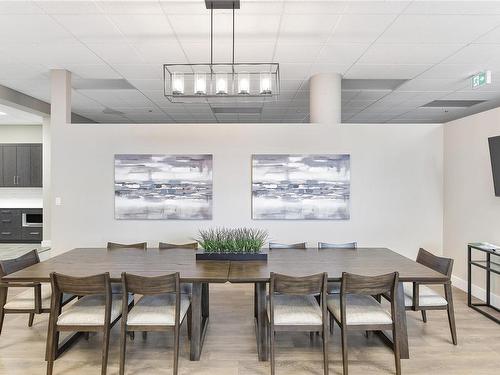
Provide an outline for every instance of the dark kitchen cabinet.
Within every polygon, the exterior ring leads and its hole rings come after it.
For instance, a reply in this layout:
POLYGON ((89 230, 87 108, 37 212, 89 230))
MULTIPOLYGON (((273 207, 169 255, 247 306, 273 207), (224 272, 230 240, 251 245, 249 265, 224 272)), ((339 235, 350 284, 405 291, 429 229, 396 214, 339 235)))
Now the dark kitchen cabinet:
POLYGON ((4 144, 0 146, 0 187, 42 187, 42 144, 4 144))
POLYGON ((0 243, 38 243, 42 241, 43 235, 43 213, 42 209, 36 208, 0 208, 0 243))

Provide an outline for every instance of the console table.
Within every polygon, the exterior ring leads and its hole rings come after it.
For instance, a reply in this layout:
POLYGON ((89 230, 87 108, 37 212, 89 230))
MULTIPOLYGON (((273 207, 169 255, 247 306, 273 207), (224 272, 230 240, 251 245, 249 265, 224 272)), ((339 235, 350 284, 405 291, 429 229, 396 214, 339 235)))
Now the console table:
POLYGON ((484 308, 490 308, 500 313, 500 309, 492 305, 490 297, 491 295, 491 273, 498 275, 500 274, 500 259, 494 258, 496 262, 491 260, 491 256, 500 256, 500 251, 488 246, 487 244, 471 243, 468 246, 468 296, 467 298, 468 306, 499 324, 500 320, 496 317, 487 312, 484 308), (478 303, 471 303, 472 295, 471 291, 472 287, 471 281, 472 271, 472 266, 478 267, 486 271, 486 301, 478 303), (477 260, 472 259, 472 250, 476 250, 485 253, 487 259, 477 260))

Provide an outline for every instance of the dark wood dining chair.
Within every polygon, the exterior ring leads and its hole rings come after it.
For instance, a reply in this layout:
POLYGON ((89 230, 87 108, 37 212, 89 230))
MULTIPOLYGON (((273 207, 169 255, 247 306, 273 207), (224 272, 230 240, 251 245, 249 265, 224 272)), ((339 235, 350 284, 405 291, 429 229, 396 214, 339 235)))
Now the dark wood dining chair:
POLYGON ((342 275, 341 290, 341 294, 332 294, 327 296, 328 310, 341 329, 341 333, 343 364, 343 374, 348 375, 348 358, 347 335, 348 331, 366 331, 391 330, 394 344, 394 353, 396 370, 396 374, 401 374, 400 355, 400 351, 398 339, 399 333, 396 326, 396 308, 395 299, 399 276, 398 272, 377 276, 364 276, 352 274, 344 272, 342 275), (391 296, 391 309, 389 313, 374 297, 385 293, 391 296))
POLYGON ((416 262, 432 269, 446 276, 447 280, 445 282, 429 283, 424 284, 443 285, 445 297, 419 282, 407 283, 403 283, 404 289, 406 310, 421 311, 423 322, 427 322, 426 310, 447 310, 450 330, 453 344, 457 346, 457 335, 455 321, 452 292, 451 278, 453 266, 453 259, 437 256, 429 252, 420 247, 416 260, 416 262))
POLYGON ((60 332, 103 332, 102 351, 102 361, 101 374, 105 375, 107 369, 110 329, 119 320, 122 313, 122 294, 112 294, 109 273, 83 277, 75 277, 53 273, 50 275, 53 294, 52 294, 46 353, 47 363, 47 375, 51 375, 53 371, 53 366, 59 351, 59 338, 60 332), (61 304, 63 293, 68 293, 82 297, 62 311, 61 304))
POLYGON ((306 244, 305 242, 290 244, 286 244, 273 242, 269 242, 269 248, 270 250, 275 249, 306 249, 306 244))
POLYGON ((108 250, 119 249, 127 249, 125 248, 132 249, 136 249, 147 250, 147 242, 138 243, 130 244, 124 244, 120 243, 108 242, 107 244, 107 248, 108 250))
MULTIPOLYGON (((35 314, 50 313, 51 293, 51 287, 50 283, 29 282, 0 282, 0 334, 1 334, 4 322, 5 314, 29 314, 28 327, 32 327, 35 314), (18 288, 29 289, 16 295, 7 301, 9 288, 18 288)), ((13 259, 4 260, 0 261, 0 278, 28 267, 40 262, 37 250, 35 249, 23 255, 13 259)), ((65 295, 63 299, 63 305, 75 297, 74 296, 65 295)))
MULTIPOLYGON (((126 343, 126 336, 128 332, 139 331, 163 331, 174 330, 174 345, 173 374, 177 375, 178 371, 179 347, 179 331, 190 307, 190 300, 189 296, 180 292, 180 285, 179 272, 173 274, 154 277, 143 277, 122 272, 123 308, 122 306, 123 313, 121 326, 120 347, 120 375, 124 375, 125 369, 126 343), (138 302, 128 311, 125 297, 129 292, 142 295, 138 302)), ((189 327, 192 322, 188 322, 189 327)))
POLYGON ((167 243, 163 242, 159 242, 159 249, 189 249, 198 250, 198 244, 197 242, 191 243, 179 244, 167 243))
MULTIPOLYGON (((357 242, 339 243, 332 243, 318 242, 318 249, 349 249, 356 250, 357 248, 357 242)), ((341 283, 337 281, 329 281, 327 287, 327 293, 329 294, 333 294, 340 293, 340 289, 341 283)))
POLYGON ((328 339, 326 293, 327 273, 322 273, 310 276, 298 277, 294 277, 273 273, 271 273, 270 279, 269 302, 267 312, 269 330, 270 347, 271 375, 275 375, 275 333, 282 331, 304 331, 308 332, 321 331, 323 340, 324 374, 328 375, 328 339), (321 295, 319 304, 314 296, 319 293, 321 295))

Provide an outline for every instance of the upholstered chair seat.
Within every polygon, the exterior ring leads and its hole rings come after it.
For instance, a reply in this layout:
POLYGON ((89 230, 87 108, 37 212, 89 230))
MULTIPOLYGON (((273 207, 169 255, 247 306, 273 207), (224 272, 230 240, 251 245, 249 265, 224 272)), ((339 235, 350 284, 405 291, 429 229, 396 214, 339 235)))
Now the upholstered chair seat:
MULTIPOLYGON (((100 326, 104 325, 105 319, 105 295, 89 295, 80 299, 70 306, 67 307, 59 316, 57 320, 57 325, 60 326, 68 325, 83 326, 100 326)), ((111 312, 111 322, 115 321, 122 313, 122 295, 112 295, 111 312)))
MULTIPOLYGON (((391 314, 383 308, 383 307, 377 300, 370 296, 353 294, 346 294, 346 325, 353 325, 392 324, 391 314)), ((340 294, 327 295, 327 303, 330 311, 339 322, 341 319, 340 294)))
MULTIPOLYGON (((313 295, 274 295, 274 325, 322 325, 322 311, 317 301, 313 295)), ((270 314, 269 303, 268 305, 267 312, 270 318, 270 314)))
MULTIPOLYGON (((6 303, 4 307, 5 309, 20 310, 33 310, 35 307, 35 303, 34 290, 30 289, 20 293, 12 298, 6 303)), ((41 284, 41 295, 42 309, 50 309, 51 297, 51 285, 46 283, 41 284)))
MULTIPOLYGON (((176 298, 174 293, 168 293, 170 294, 143 296, 129 312, 127 320, 127 325, 146 325, 159 326, 157 325, 171 326, 175 326, 175 302, 176 298)), ((189 308, 190 304, 189 296, 185 294, 180 294, 180 320, 183 320, 189 308)))
MULTIPOLYGON (((419 297, 418 302, 419 306, 423 307, 440 306, 446 306, 447 302, 445 298, 430 288, 424 285, 419 285, 419 297)), ((412 283, 404 283, 405 306, 413 306, 413 287, 412 283)))

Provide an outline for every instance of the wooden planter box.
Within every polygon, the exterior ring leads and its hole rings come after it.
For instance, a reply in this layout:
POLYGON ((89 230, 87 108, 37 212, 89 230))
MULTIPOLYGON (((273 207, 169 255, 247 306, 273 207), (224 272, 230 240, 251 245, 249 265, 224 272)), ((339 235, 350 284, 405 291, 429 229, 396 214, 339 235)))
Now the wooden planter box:
POLYGON ((203 260, 224 261, 267 261, 267 253, 212 253, 196 252, 196 260, 203 260))

